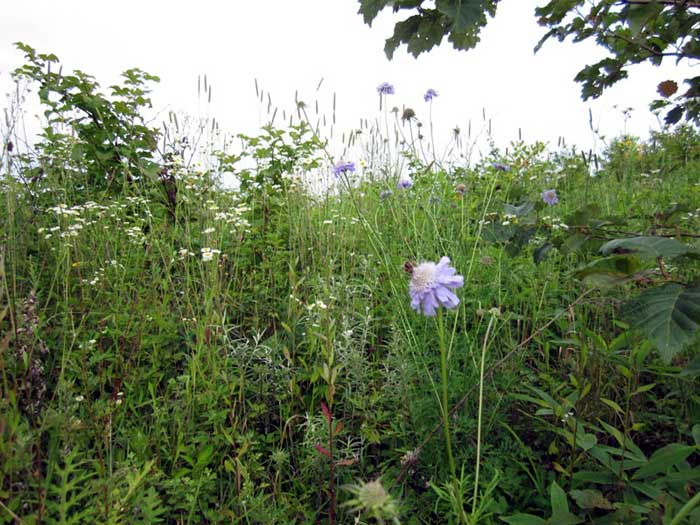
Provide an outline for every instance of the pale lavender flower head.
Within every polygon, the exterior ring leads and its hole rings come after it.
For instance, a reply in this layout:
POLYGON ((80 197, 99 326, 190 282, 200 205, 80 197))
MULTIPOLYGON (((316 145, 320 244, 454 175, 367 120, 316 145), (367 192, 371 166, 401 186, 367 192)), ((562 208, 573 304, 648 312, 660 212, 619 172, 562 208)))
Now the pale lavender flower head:
POLYGON ((490 165, 497 171, 508 172, 511 168, 507 165, 502 163, 495 162, 490 165))
POLYGON ((441 258, 437 264, 432 262, 423 262, 413 268, 411 281, 409 287, 409 294, 411 298, 411 307, 417 312, 429 316, 434 316, 438 307, 442 306, 449 309, 456 308, 460 300, 451 290, 464 286, 464 278, 460 275, 456 275, 456 270, 450 266, 450 259, 446 256, 441 258))
POLYGON ((377 87, 377 92, 381 95, 392 95, 395 93, 394 86, 388 82, 384 82, 377 87))
POLYGON ((546 190, 541 193, 541 198, 546 204, 553 205, 557 204, 559 201, 558 196, 555 189, 549 189, 551 190, 546 190))
POLYGON ((390 197, 393 193, 391 190, 385 190, 381 192, 379 197, 380 197, 381 200, 384 200, 390 197))
POLYGON ((398 189, 410 189, 413 185, 413 181, 409 178, 403 178, 398 181, 397 186, 398 189))
POLYGON ((346 161, 341 160, 335 164, 333 168, 333 172, 336 177, 340 177, 340 176, 349 172, 355 172, 356 168, 354 162, 346 161))
POLYGON ((424 97, 424 101, 426 102, 430 102, 434 98, 440 95, 433 89, 431 88, 425 92, 424 97))

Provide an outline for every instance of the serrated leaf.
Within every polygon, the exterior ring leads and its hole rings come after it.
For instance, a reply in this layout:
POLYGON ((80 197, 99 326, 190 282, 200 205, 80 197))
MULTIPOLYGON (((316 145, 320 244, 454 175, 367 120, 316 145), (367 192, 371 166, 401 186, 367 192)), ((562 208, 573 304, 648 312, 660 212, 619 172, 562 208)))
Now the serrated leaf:
POLYGON ((661 286, 647 290, 637 297, 622 305, 621 314, 624 319, 630 322, 632 326, 641 330, 657 347, 663 360, 668 362, 687 345, 694 341, 700 329, 700 282, 688 287, 675 283, 668 283, 661 286))
POLYGON ((627 20, 630 29, 635 36, 642 32, 646 25, 660 14, 664 7, 655 2, 647 2, 642 4, 628 4, 622 14, 627 20))
POLYGON ((536 264, 539 264, 545 257, 554 246, 548 242, 544 242, 538 246, 533 250, 533 259, 536 264))
POLYGON ((628 250, 637 253, 640 257, 657 259, 659 257, 664 257, 671 258, 691 252, 696 251, 686 245, 672 238, 658 237, 634 237, 636 238, 618 239, 612 240, 605 244, 600 248, 600 252, 607 256, 617 250, 628 250))
POLYGON ((360 0, 360 7, 357 13, 363 15, 363 19, 366 24, 370 26, 380 11, 385 8, 388 2, 387 0, 360 0))
POLYGON ((681 106, 676 106, 672 109, 665 115, 664 120, 667 125, 672 125, 677 123, 682 117, 685 109, 681 106))
POLYGON ((517 217, 522 217, 527 215, 533 211, 535 207, 534 203, 527 201, 520 205, 516 206, 509 204, 504 204, 504 213, 507 214, 514 215, 517 217))
POLYGON ((595 260, 592 262, 578 269, 573 273, 575 277, 590 286, 604 287, 611 286, 623 283, 639 270, 640 265, 638 259, 635 257, 623 255, 618 255, 595 260))
POLYGON ((441 13, 449 18, 450 22, 450 30, 456 32, 470 32, 478 28, 484 14, 484 0, 436 0, 436 9, 441 13))

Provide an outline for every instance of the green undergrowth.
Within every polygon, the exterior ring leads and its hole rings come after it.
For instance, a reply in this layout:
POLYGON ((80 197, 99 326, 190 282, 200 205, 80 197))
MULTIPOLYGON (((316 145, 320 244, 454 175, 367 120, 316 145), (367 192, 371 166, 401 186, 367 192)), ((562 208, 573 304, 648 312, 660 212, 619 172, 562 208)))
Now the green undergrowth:
POLYGON ((367 166, 339 176, 335 191, 311 192, 303 181, 329 168, 324 143, 305 122, 283 129, 267 127, 254 137, 238 136, 244 147, 235 154, 208 150, 208 164, 189 161, 188 142, 173 129, 165 136, 141 119, 152 77, 134 69, 106 96, 89 76, 52 74, 45 68, 56 58, 26 49, 28 64, 17 75, 40 85, 47 111, 47 125, 34 146, 21 151, 9 130, 3 149, 0 278, 0 523, 198 524, 203 523, 611 523, 691 524, 700 521, 700 400, 698 396, 700 309, 700 136, 694 128, 667 129, 644 141, 628 136, 613 140, 597 161, 573 149, 548 152, 542 144, 515 143, 468 167, 442 167, 409 155, 411 188, 398 188, 398 176, 367 166), (445 256, 464 278, 459 307, 428 318, 411 310, 408 288, 413 266, 445 256), (239 184, 235 191, 221 182, 220 173, 234 174, 239 184), (541 192, 554 189, 559 202, 545 204, 541 192), (441 350, 445 350, 446 375, 441 377, 441 350), (447 384, 447 408, 441 402, 443 381, 447 384), (454 454, 455 472, 451 472, 447 450, 454 454), (447 445, 443 412, 449 411, 447 445))

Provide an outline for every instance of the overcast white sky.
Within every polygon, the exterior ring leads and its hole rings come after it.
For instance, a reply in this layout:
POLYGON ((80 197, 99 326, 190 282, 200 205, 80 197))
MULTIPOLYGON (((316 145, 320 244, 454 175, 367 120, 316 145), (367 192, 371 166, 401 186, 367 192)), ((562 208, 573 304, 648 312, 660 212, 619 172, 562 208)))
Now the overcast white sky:
POLYGON ((321 110, 330 113, 333 92, 337 94, 338 128, 356 127, 360 117, 374 118, 378 113, 377 85, 385 80, 397 86, 390 105, 413 107, 421 120, 427 120, 427 106, 421 97, 427 88, 435 88, 440 94, 432 106, 437 135, 447 137, 456 125, 466 131, 470 118, 475 131, 481 126, 482 107, 493 120, 493 137, 501 147, 517 138, 519 127, 526 141, 543 140, 555 145, 559 135, 587 150, 595 141, 588 127, 588 108, 592 108, 595 122, 603 134, 613 136, 623 131, 624 120, 615 106, 635 108, 626 130, 642 136, 659 125, 647 109, 659 81, 669 78, 680 82, 688 69, 677 68, 671 63, 664 67, 639 66, 631 71, 631 76, 593 103, 581 103, 579 86, 572 80, 578 70, 602 55, 593 43, 575 44, 550 42, 535 56, 532 49, 544 31, 536 24, 533 9, 544 0, 501 0, 496 18, 490 22, 476 51, 454 52, 447 43, 416 60, 400 49, 391 62, 383 54, 384 39, 390 35, 396 16, 386 12, 370 29, 358 14, 358 0, 201 0, 197 2, 174 0, 122 0, 118 2, 97 2, 93 0, 22 0, 3 3, 0 25, 0 91, 10 90, 9 71, 21 64, 22 56, 11 43, 21 40, 42 52, 55 52, 67 69, 80 69, 94 75, 104 88, 117 80, 121 71, 136 66, 163 79, 154 93, 155 108, 197 113, 197 75, 206 73, 214 90, 210 111, 228 132, 251 132, 266 119, 265 106, 255 99, 254 78, 272 97, 273 105, 292 110, 295 90, 308 104, 319 98, 321 110), (324 81, 318 94, 315 88, 322 77, 324 81))

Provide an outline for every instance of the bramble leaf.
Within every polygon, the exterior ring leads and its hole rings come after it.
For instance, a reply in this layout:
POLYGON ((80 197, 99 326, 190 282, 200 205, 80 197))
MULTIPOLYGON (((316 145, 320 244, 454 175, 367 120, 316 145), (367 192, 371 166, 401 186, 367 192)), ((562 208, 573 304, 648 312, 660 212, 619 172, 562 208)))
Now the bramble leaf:
POLYGON ((676 283, 668 283, 661 286, 647 290, 637 297, 624 304, 621 312, 624 319, 630 322, 632 326, 639 329, 657 346, 664 361, 668 362, 686 346, 695 340, 700 330, 700 282, 687 287, 676 283))

